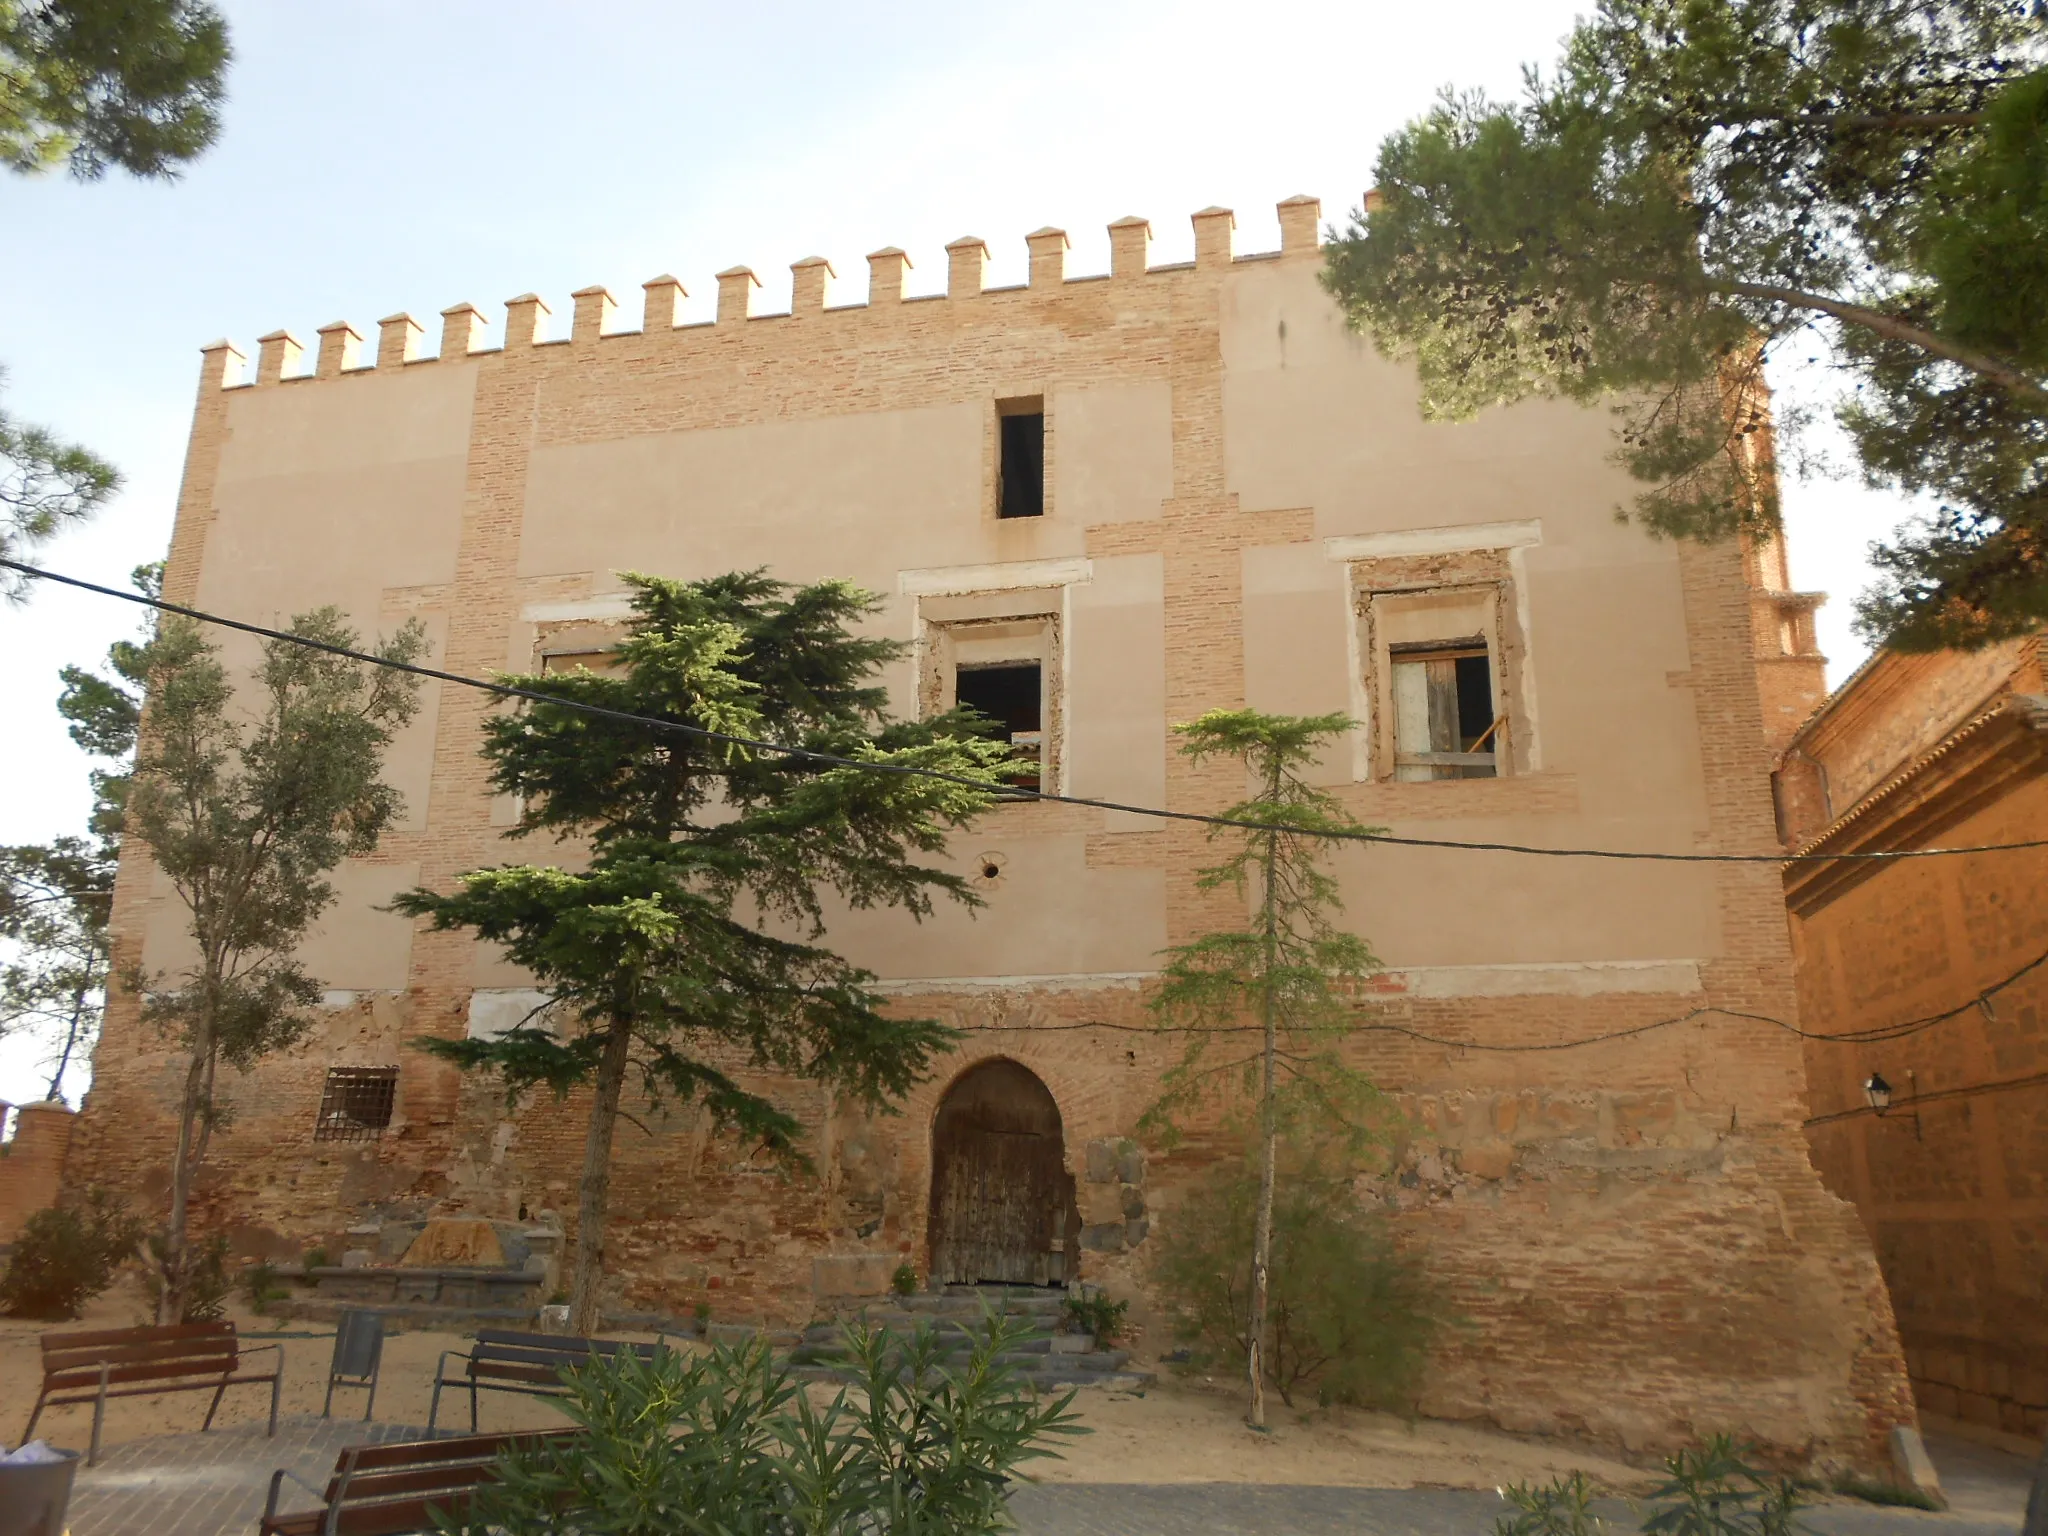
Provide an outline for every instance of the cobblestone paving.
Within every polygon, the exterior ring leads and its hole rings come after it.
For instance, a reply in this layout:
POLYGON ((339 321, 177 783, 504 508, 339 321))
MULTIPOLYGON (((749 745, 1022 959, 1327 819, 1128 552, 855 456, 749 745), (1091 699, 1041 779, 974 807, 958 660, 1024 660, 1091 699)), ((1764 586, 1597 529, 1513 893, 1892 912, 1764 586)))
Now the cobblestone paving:
MULTIPOLYGON (((1012 1506, 1023 1536, 1352 1536, 1487 1536, 1503 1505, 1491 1492, 1437 1489, 1406 1490, 1247 1484, 1142 1485, 1056 1484, 1019 1489, 1012 1506)), ((316 1485, 324 1482, 340 1449, 354 1443, 420 1438, 417 1427, 301 1417, 282 1420, 276 1439, 267 1439, 259 1424, 134 1442, 108 1450, 97 1468, 80 1470, 71 1508, 70 1536, 246 1536, 254 1530, 273 1468, 284 1466, 316 1485)), ((1966 1469, 1943 1457, 1959 1509, 1946 1515, 1840 1504, 1815 1509, 1806 1518, 1818 1536, 2015 1536, 2025 1496, 2023 1460, 1979 1452, 1980 1463, 1966 1469)), ((308 1508, 311 1497, 288 1486, 285 1508, 308 1508)), ((1624 1508, 1615 1507, 1621 1532, 1635 1529, 1624 1508)))

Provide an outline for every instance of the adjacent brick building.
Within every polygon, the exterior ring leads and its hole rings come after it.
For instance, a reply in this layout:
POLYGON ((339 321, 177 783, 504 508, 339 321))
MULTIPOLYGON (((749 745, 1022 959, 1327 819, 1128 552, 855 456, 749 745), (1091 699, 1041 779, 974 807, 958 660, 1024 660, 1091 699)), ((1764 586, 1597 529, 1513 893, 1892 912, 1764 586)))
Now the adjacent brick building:
MULTIPOLYGON (((1420 421, 1412 376, 1349 333, 1321 286, 1315 201, 1281 203, 1282 250, 1238 256, 1228 210, 1195 214, 1195 261, 1153 267, 1144 220, 1113 224, 1108 275, 1068 278, 1061 231, 1032 234, 1028 284, 987 290, 982 241, 949 246, 945 293, 907 298, 902 251, 872 254, 866 303, 829 307, 822 260, 795 263, 789 312, 753 315, 751 272, 720 273, 716 323, 678 327, 674 279, 648 282, 641 328, 618 330, 604 290, 580 291, 566 339, 543 340, 544 303, 515 298, 497 351, 469 305, 444 312, 439 357, 418 357, 410 318, 383 320, 373 364, 357 365, 353 328, 326 326, 310 373, 287 333, 264 337, 252 384, 234 384, 231 347, 207 349, 166 590, 177 600, 264 619, 333 601, 367 629, 424 619, 440 666, 471 674, 599 658, 620 632, 619 570, 693 577, 762 564, 789 580, 848 577, 888 597, 879 627, 916 647, 887 681, 906 713, 970 697, 999 704, 1055 789, 1140 805, 1215 810, 1242 792, 1238 773, 1176 756, 1167 727, 1218 705, 1351 713, 1361 724, 1319 775, 1360 818, 1410 834, 1566 846, 1772 852, 1774 748, 1819 694, 1809 623, 1768 552, 1656 542, 1612 515, 1632 489, 1611 463, 1605 414, 1536 401, 1457 427, 1420 421)), ((1881 1277, 1851 1208, 1824 1189, 1807 1156, 1802 1058, 1792 1035, 1709 1009, 1796 1016, 1779 876, 1771 865, 1670 865, 1356 846, 1334 854, 1351 915, 1389 965, 1376 1022, 1357 1050, 1412 1121, 1381 1190, 1465 1319, 1433 1364, 1423 1410, 1652 1448, 1725 1426, 1820 1459, 1868 1459, 1913 1411, 1881 1277), (1681 1017, 1685 1023, 1574 1051, 1532 1048, 1681 1017)), ((960 1051, 891 1118, 858 1115, 805 1083, 759 1081, 806 1121, 818 1175, 787 1180, 678 1112, 622 1134, 613 1186, 615 1283, 631 1305, 787 1317, 908 1263, 986 1270, 949 1223, 950 1131, 964 1105, 1005 1105, 1023 1134, 1054 1137, 1074 1211, 1025 1245, 1041 1279, 1074 1274, 1142 1295, 1148 1244, 1214 1146, 1148 1158, 1129 1138, 1172 1050, 1143 1029, 1160 948, 1239 915, 1190 878, 1212 855, 1198 828, 1069 805, 1015 803, 990 812, 953 852, 990 901, 979 918, 840 915, 831 936, 911 1008, 965 1030, 960 1051)), ((488 795, 475 747, 486 698, 441 686, 391 757, 409 812, 375 855, 340 872, 342 900, 304 955, 334 992, 306 1044, 227 1086, 236 1113, 203 1178, 204 1220, 281 1253, 379 1217, 571 1209, 583 1106, 523 1106, 406 1048, 409 1037, 499 1028, 532 1006, 528 980, 459 935, 426 934, 377 908, 395 890, 536 851, 500 841, 513 809, 488 795)), ((160 1196, 177 1063, 121 998, 110 1009, 73 1167, 160 1196)), ((116 896, 121 963, 176 964, 179 912, 131 854, 116 896)))
MULTIPOLYGON (((1886 1275, 1919 1407, 2038 1441, 2048 1430, 2048 849, 1872 864, 1789 865, 1786 880, 1803 1020, 1816 1034, 1906 1031, 1887 1038, 1806 1043, 1814 1157, 1828 1186, 1857 1204, 1886 1275), (1874 1075, 1891 1090, 1888 1110, 1878 1115, 1865 1088, 1874 1075)), ((1790 741, 1778 777, 1787 846, 1816 853, 2003 844, 2048 837, 2048 693, 2038 635, 1968 654, 1876 655, 1790 741)))

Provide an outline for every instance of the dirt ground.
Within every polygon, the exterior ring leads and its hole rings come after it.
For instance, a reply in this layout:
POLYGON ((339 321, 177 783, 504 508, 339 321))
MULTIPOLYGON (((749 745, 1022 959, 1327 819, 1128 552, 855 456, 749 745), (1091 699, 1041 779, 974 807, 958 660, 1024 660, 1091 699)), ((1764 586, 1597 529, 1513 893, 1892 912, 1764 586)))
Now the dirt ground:
MULTIPOLYGON (((1605 1487, 1630 1492, 1645 1485, 1645 1473, 1591 1451, 1426 1420, 1411 1425, 1389 1415, 1347 1410, 1298 1412, 1273 1403, 1271 1432, 1258 1435, 1244 1427, 1236 1394, 1165 1380, 1140 1394, 1085 1388, 1077 1403, 1090 1434, 1058 1441, 1061 1457, 1030 1463, 1025 1471, 1041 1482, 1130 1483, 1230 1482, 1375 1487, 1493 1487, 1579 1468, 1605 1487)), ((44 1332, 128 1326, 149 1321, 139 1289, 125 1282, 93 1302, 77 1322, 53 1325, 0 1317, 0 1440, 13 1445, 33 1406, 40 1376, 38 1339, 44 1332)), ((375 1411, 378 1421, 425 1425, 435 1368, 442 1351, 467 1348, 457 1334, 410 1332, 387 1336, 375 1411)), ((230 1313, 245 1333, 284 1331, 322 1333, 320 1337, 282 1339, 285 1364, 282 1414, 319 1413, 332 1337, 316 1323, 275 1322, 238 1309, 230 1313)), ((107 1405, 105 1444, 198 1430, 210 1395, 204 1391, 114 1400, 107 1405)), ((564 1422, 552 1404, 488 1392, 481 1397, 482 1429, 550 1428, 564 1422)), ((91 1407, 86 1405, 46 1410, 36 1432, 56 1444, 83 1447, 90 1436, 91 1407)), ((268 1386, 230 1388, 217 1423, 261 1422, 268 1408, 268 1386)), ((444 1391, 440 1424, 467 1428, 467 1396, 444 1391)), ((336 1417, 361 1416, 364 1393, 346 1388, 335 1395, 336 1417)))

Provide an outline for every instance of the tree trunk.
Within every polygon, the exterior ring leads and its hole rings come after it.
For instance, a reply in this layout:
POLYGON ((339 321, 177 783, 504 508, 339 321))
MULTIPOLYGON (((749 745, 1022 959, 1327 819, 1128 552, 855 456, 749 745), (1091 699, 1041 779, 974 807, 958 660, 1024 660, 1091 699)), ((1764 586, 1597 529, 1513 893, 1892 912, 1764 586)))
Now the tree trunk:
POLYGON ((1276 1070, 1277 1024, 1274 992, 1277 942, 1276 885, 1277 833, 1268 833, 1264 869, 1264 918, 1265 950, 1262 995, 1263 1041, 1260 1113, 1261 1147, 1260 1185, 1256 1211, 1248 1332, 1249 1425, 1257 1430, 1266 1428, 1264 1374, 1277 1144, 1276 1070))
POLYGON ((75 990, 67 1032, 60 1056, 56 1064, 45 1097, 47 1101, 60 1101, 62 1083, 79 1040, 88 989, 82 985, 75 990))
POLYGON ((181 1321, 187 1289, 187 1211, 197 1159, 195 1141, 200 1106, 212 1053, 211 1028, 200 1030, 185 1077, 171 1184, 170 1205, 160 1261, 160 1280, 156 1319, 160 1326, 181 1321))
POLYGON ((584 1336, 595 1335, 599 1326, 599 1294, 602 1281, 611 1157, 630 1052, 631 1029, 629 1020, 615 1018, 599 1064, 587 1131, 585 1156, 579 1192, 577 1239, 573 1272, 571 1332, 584 1336))

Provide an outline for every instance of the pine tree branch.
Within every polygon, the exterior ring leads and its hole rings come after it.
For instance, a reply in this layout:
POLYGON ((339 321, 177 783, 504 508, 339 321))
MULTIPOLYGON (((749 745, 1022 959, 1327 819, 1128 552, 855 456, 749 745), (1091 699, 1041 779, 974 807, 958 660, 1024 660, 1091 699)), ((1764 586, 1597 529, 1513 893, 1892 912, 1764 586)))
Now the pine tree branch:
POLYGON ((1979 374, 2020 399, 2048 408, 2048 389, 2020 369, 1989 354, 1951 342, 1933 332, 1877 310, 1820 295, 1774 285, 1725 280, 1709 280, 1708 288, 1717 293, 1752 298, 1823 313, 1887 339, 1913 346, 1979 374))

